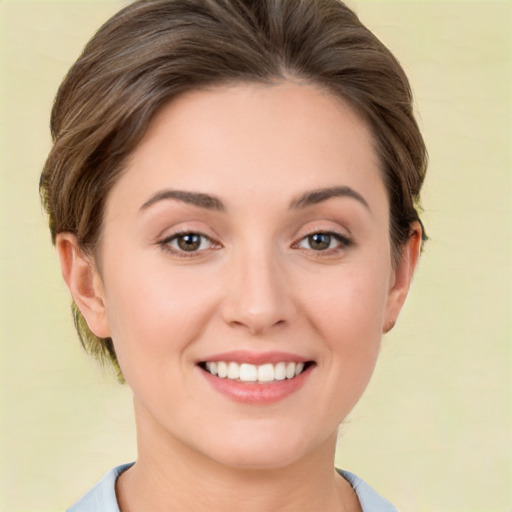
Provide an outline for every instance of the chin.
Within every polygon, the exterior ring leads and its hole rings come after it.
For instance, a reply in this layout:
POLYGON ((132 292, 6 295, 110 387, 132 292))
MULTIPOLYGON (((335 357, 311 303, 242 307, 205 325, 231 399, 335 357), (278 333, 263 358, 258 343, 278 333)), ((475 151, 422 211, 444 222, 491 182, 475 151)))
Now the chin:
POLYGON ((237 432, 226 433, 223 438, 224 443, 212 442, 209 446, 210 457, 225 466, 242 470, 268 470, 284 468, 292 465, 312 452, 322 442, 314 442, 305 432, 301 434, 297 424, 293 430, 283 430, 278 428, 268 429, 243 429, 243 425, 237 432))

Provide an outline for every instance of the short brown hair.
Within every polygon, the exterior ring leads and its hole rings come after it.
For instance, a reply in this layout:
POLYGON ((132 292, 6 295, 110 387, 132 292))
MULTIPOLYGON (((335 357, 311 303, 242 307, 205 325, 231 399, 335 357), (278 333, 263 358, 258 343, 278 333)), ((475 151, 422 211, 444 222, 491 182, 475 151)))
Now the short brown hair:
MULTIPOLYGON (((366 120, 373 134, 390 203, 390 235, 394 259, 399 258, 400 249, 410 236, 411 222, 419 221, 418 208, 420 191, 426 171, 426 148, 413 114, 411 89, 404 71, 391 53, 359 20, 356 14, 339 0, 139 0, 124 8, 104 24, 87 45, 59 88, 51 115, 51 130, 54 143, 41 174, 40 193, 47 212, 53 243, 58 232, 73 232, 82 250, 93 254, 101 232, 105 202, 111 188, 123 169, 123 164, 142 138, 154 114, 171 99, 185 92, 207 86, 246 82, 276 82, 292 76, 322 87, 342 98, 366 120)), ((75 323, 82 343, 87 350, 100 358, 110 360, 121 376, 111 338, 97 338, 89 329, 79 310, 73 305, 75 323)))

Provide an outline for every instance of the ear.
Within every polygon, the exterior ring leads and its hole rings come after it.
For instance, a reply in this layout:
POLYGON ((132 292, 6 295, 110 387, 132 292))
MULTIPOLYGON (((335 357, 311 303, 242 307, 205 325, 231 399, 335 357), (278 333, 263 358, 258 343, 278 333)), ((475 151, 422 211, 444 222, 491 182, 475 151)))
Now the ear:
POLYGON ((56 238, 56 248, 60 261, 62 276, 68 287, 76 305, 85 319, 90 330, 97 336, 103 338, 110 337, 110 329, 108 323, 102 279, 91 257, 85 255, 79 246, 75 236, 70 233, 59 233, 56 238))
POLYGON ((393 328, 407 296, 410 286, 419 258, 421 250, 422 232, 421 226, 419 222, 414 222, 411 226, 410 236, 401 251, 401 257, 394 271, 387 303, 385 322, 383 326, 383 332, 387 333, 393 328))

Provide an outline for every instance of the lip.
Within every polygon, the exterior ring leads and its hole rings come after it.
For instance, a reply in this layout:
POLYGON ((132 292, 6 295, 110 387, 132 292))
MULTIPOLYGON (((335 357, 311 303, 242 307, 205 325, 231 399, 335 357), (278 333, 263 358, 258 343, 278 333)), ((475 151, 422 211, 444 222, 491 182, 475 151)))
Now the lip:
POLYGON ((212 355, 197 361, 197 363, 206 362, 220 362, 218 361, 235 362, 242 365, 244 363, 256 365, 271 364, 276 364, 280 362, 300 362, 304 363, 313 359, 286 352, 278 352, 274 351, 270 352, 252 352, 240 350, 226 352, 212 355))
POLYGON ((254 353, 243 351, 230 351, 205 358, 198 362, 197 368, 208 384, 217 392, 234 401, 247 404, 260 405, 272 404, 284 399, 300 390, 306 383, 310 377, 316 365, 312 360, 295 354, 280 352, 254 353), (234 380, 215 376, 199 366, 200 362, 212 362, 225 361, 258 365, 282 362, 313 362, 313 364, 307 366, 301 374, 294 378, 266 383, 241 382, 234 380))

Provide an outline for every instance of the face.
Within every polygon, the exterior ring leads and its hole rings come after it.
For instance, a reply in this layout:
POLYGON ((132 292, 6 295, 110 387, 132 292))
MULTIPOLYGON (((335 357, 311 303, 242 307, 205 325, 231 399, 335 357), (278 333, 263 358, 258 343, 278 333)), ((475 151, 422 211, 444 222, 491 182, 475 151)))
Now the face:
POLYGON ((394 269, 391 262, 388 200, 370 133, 363 121, 342 101, 311 85, 288 82, 272 85, 243 85, 192 92, 169 103, 157 116, 108 197, 95 288, 102 305, 86 319, 96 335, 112 336, 122 371, 134 394, 142 445, 172 445, 231 467, 282 467, 334 444, 337 428, 361 396, 373 372, 385 323, 399 311, 411 275, 400 278, 400 265, 394 269))

